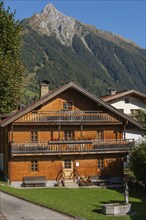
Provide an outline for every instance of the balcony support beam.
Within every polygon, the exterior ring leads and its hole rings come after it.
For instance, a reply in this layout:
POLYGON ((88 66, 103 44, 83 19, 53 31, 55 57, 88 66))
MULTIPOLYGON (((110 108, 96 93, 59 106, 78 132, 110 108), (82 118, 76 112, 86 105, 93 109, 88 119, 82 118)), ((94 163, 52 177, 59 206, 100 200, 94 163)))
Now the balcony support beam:
POLYGON ((58 125, 58 133, 59 131, 58 136, 58 137, 60 141, 60 137, 61 125, 58 125))
POLYGON ((80 137, 82 140, 83 134, 83 125, 81 123, 81 130, 80 137))

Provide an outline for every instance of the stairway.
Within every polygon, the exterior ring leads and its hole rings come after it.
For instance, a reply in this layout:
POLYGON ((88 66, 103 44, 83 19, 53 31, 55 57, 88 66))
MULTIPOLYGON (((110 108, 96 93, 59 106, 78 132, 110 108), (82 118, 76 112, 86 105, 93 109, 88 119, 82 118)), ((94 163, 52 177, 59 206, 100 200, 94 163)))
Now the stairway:
POLYGON ((65 179, 64 183, 65 181, 65 187, 68 188, 79 188, 78 184, 74 181, 71 179, 65 179))

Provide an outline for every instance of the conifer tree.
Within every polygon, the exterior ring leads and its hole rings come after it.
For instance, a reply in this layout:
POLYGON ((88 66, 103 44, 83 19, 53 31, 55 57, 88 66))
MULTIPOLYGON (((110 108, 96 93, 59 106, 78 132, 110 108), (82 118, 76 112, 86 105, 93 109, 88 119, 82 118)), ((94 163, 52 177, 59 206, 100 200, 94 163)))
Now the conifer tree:
POLYGON ((10 112, 14 109, 15 109, 20 99, 21 93, 22 80, 23 76, 23 71, 24 71, 20 56, 21 49, 22 35, 22 28, 19 22, 20 21, 15 21, 15 12, 11 13, 10 8, 6 9, 4 7, 4 3, 0 0, 0 113, 6 113, 10 112))

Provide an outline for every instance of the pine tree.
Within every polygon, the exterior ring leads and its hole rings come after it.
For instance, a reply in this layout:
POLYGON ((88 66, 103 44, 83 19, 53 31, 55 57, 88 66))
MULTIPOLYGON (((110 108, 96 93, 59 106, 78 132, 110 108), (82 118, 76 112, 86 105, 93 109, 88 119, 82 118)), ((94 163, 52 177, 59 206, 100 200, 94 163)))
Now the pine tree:
POLYGON ((10 112, 14 109, 15 109, 20 99, 21 95, 21 90, 23 74, 24 71, 20 56, 21 49, 22 35, 22 28, 19 22, 20 21, 15 21, 15 12, 11 13, 9 7, 7 10, 4 8, 4 4, 1 0, 0 3, 0 113, 6 113, 10 112))

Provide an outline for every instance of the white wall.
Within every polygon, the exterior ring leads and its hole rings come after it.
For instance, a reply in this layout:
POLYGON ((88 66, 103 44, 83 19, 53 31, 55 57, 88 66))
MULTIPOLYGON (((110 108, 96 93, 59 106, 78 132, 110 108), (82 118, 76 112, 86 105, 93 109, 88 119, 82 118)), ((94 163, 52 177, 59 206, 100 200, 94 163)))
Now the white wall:
POLYGON ((135 129, 137 128, 133 129, 127 129, 126 132, 126 139, 135 139, 133 140, 138 141, 144 139, 144 131, 139 129, 135 129))
POLYGON ((129 110, 134 109, 139 109, 146 110, 146 103, 139 99, 134 97, 128 96, 126 96, 126 98, 129 98, 129 103, 125 103, 125 97, 122 97, 121 99, 114 100, 109 102, 111 105, 118 109, 122 109, 125 111, 122 111, 126 114, 130 114, 132 112, 129 110))

